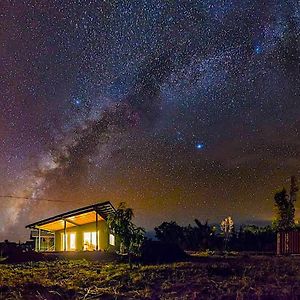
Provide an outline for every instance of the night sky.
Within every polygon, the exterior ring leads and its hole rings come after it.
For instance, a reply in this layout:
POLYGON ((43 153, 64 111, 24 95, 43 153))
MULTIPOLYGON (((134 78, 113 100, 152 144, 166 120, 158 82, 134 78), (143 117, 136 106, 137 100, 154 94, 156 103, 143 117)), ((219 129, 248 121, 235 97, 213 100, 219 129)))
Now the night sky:
POLYGON ((192 223, 194 218, 216 222, 230 214, 236 222, 253 223, 272 219, 274 212, 273 196, 276 190, 289 185, 289 175, 300 175, 300 5, 298 0, 241 0, 163 1, 156 0, 122 1, 99 1, 94 0, 60 1, 2 0, 1 4, 0 33, 1 44, 0 153, 0 195, 24 196, 30 199, 0 198, 0 239, 27 239, 25 225, 63 211, 98 202, 109 200, 116 206, 122 200, 135 210, 137 224, 150 229, 166 220, 175 220, 180 224, 192 223), (54 200, 62 201, 42 201, 38 198, 54 200))

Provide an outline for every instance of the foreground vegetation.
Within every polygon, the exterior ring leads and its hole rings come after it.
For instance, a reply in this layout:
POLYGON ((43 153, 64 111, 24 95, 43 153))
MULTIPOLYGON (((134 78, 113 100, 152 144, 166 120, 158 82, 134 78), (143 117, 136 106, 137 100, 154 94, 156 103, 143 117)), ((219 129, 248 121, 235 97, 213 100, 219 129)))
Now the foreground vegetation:
POLYGON ((134 266, 131 271, 127 264, 100 263, 83 260, 26 263, 14 265, 5 264, 0 266, 0 299, 7 299, 152 299, 299 299, 295 296, 300 294, 300 258, 290 257, 217 257, 201 257, 197 256, 186 262, 162 265, 134 266))

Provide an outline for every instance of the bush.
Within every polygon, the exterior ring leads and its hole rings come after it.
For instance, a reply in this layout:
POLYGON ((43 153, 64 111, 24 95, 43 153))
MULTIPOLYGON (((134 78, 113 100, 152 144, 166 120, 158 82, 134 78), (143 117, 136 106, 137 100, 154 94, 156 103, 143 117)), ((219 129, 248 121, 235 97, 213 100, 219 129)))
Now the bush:
POLYGON ((182 261, 186 260, 188 256, 187 255, 177 244, 172 243, 168 243, 157 241, 145 241, 142 246, 141 249, 141 259, 142 263, 148 264, 152 263, 157 264, 164 263, 168 263, 182 261))

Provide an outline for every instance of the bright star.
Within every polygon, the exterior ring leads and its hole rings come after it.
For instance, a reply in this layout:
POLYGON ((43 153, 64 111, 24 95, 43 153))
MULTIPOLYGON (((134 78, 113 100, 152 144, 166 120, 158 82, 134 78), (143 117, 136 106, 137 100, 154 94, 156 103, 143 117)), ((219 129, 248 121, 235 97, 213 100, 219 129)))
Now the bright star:
POLYGON ((77 98, 73 99, 73 101, 74 105, 79 106, 81 105, 81 100, 77 98))
POLYGON ((264 51, 263 50, 262 46, 258 45, 256 45, 254 49, 254 50, 256 54, 260 54, 264 51))
POLYGON ((196 145, 196 149, 200 149, 199 150, 203 149, 205 145, 202 143, 197 143, 196 145))

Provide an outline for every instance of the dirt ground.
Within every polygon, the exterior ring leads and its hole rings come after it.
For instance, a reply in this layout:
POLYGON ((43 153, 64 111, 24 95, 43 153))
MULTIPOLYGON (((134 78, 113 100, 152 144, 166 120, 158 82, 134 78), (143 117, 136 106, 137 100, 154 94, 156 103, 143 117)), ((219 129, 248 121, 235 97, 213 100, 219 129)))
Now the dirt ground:
POLYGON ((78 260, 65 260, 34 262, 18 264, 0 264, 0 299, 130 299, 241 299, 258 299, 262 300, 273 299, 300 299, 300 257, 292 257, 244 256, 232 257, 192 257, 188 261, 161 265, 134 266, 132 270, 124 263, 89 261, 84 259, 78 260))

